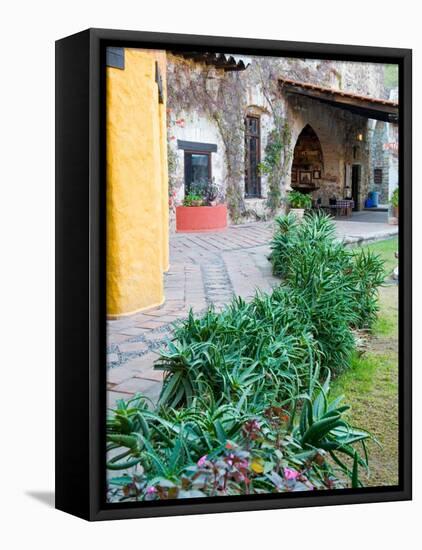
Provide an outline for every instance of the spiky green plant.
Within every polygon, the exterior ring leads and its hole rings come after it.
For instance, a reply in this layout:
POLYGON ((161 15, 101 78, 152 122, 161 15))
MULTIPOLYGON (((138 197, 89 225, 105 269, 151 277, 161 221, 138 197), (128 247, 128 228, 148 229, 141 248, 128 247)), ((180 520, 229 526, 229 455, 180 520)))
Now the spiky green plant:
POLYGON ((332 221, 325 215, 309 215, 300 223, 291 215, 277 219, 278 230, 272 243, 271 259, 276 273, 282 278, 281 285, 270 294, 258 293, 250 303, 238 298, 220 312, 210 309, 203 315, 196 317, 192 313, 175 328, 174 337, 166 350, 162 350, 156 368, 164 370, 164 383, 157 409, 151 411, 143 398, 118 403, 108 421, 108 469, 133 471, 110 481, 114 495, 130 499, 175 498, 292 490, 342 487, 341 475, 348 477, 353 488, 359 486, 359 467, 369 467, 365 443, 369 436, 367 432, 350 427, 344 415, 349 407, 340 398, 330 403, 329 396, 330 371, 335 373, 347 366, 354 347, 353 327, 370 326, 377 312, 377 290, 384 277, 382 261, 364 250, 350 250, 336 240, 332 221), (357 453, 357 444, 362 445, 363 455, 357 453), (324 383, 320 383, 321 372, 326 372, 324 383))
MULTIPOLYGON (((377 290, 385 276, 382 259, 370 252, 363 249, 351 250, 335 238, 335 226, 331 218, 324 214, 317 213, 307 215, 301 223, 297 223, 289 216, 278 217, 277 222, 277 230, 271 243, 271 251, 270 259, 273 265, 274 274, 282 277, 284 284, 305 294, 308 301, 316 306, 316 317, 320 318, 322 323, 333 328, 339 323, 358 328, 370 328, 375 320, 378 307, 377 302, 378 294, 377 290), (327 316, 332 307, 333 316, 327 316)), ((333 364, 333 360, 329 358, 328 363, 333 364)), ((347 336, 344 340, 351 340, 347 336)))
POLYGON ((248 403, 245 397, 236 406, 222 402, 205 402, 200 399, 194 400, 191 406, 175 409, 163 407, 150 411, 141 395, 127 402, 119 401, 115 410, 110 412, 107 439, 110 450, 126 457, 124 461, 109 460, 108 467, 111 471, 124 469, 125 474, 109 479, 111 499, 149 500, 152 494, 156 498, 177 498, 252 493, 277 492, 344 487, 341 477, 348 477, 352 486, 359 486, 359 466, 369 469, 365 443, 370 436, 367 432, 351 427, 344 416, 349 407, 341 404, 341 398, 329 401, 329 375, 322 386, 318 381, 320 372, 317 366, 305 390, 295 394, 281 404, 266 406, 248 403), (355 447, 361 443, 364 452, 361 456, 355 447), (133 446, 128 438, 141 443, 133 446))
POLYGON ((376 320, 379 309, 379 288, 383 283, 386 276, 385 263, 379 256, 368 249, 360 248, 353 251, 353 269, 350 275, 357 293, 357 298, 354 305, 354 310, 358 318, 357 325, 358 328, 371 328, 376 320))
POLYGON ((229 403, 236 402, 245 394, 267 402, 272 399, 283 399, 298 387, 302 379, 307 379, 310 370, 318 355, 317 345, 306 317, 299 310, 299 306, 293 302, 287 289, 277 289, 271 295, 259 294, 249 304, 237 297, 226 309, 217 313, 211 309, 201 317, 195 318, 192 314, 176 328, 173 342, 162 352, 154 367, 165 371, 163 390, 160 397, 160 403, 171 407, 189 405, 196 396, 212 399, 216 396, 221 397, 229 403))

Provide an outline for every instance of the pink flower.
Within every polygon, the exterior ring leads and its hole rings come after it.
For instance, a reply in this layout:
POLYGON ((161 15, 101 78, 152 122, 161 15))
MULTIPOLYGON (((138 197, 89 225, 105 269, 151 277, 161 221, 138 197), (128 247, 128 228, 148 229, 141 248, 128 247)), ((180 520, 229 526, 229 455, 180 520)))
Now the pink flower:
POLYGON ((203 465, 206 463, 207 459, 207 455, 202 456, 198 461, 197 464, 199 467, 205 466, 203 465))
POLYGON ((151 487, 147 487, 146 492, 149 495, 155 494, 157 491, 157 489, 153 486, 149 486, 151 487))
POLYGON ((290 480, 294 480, 299 476, 299 472, 298 472, 293 469, 287 467, 285 468, 284 469, 284 475, 285 479, 290 480))

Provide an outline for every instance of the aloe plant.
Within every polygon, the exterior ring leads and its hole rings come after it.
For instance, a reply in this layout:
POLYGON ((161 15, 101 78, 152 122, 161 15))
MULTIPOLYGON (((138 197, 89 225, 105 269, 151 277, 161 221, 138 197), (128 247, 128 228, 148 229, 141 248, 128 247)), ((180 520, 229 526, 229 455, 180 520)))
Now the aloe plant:
MULTIPOLYGON (((353 487, 360 486, 359 467, 368 468, 365 442, 370 436, 366 431, 353 429, 343 417, 349 407, 341 404, 342 398, 329 401, 329 374, 322 385, 318 382, 320 369, 317 365, 306 392, 297 393, 278 406, 252 406, 245 398, 235 406, 218 402, 207 403, 198 398, 191 406, 178 409, 160 408, 150 411, 141 397, 127 403, 121 402, 111 414, 108 426, 108 442, 114 446, 119 442, 128 456, 127 462, 120 465, 129 473, 110 479, 110 490, 121 499, 134 498, 144 500, 167 498, 184 498, 190 496, 215 496, 219 494, 232 494, 291 491, 343 487, 345 482, 337 476, 337 466, 353 487), (141 448, 132 445, 127 438, 135 436, 144 443, 141 448), (356 444, 361 444, 364 451, 363 457, 356 451, 356 444), (120 421, 126 416, 130 423, 120 421), (131 461, 137 461, 130 470, 131 461)), ((108 462, 109 470, 116 470, 115 464, 108 462)))
MULTIPOLYGON (((323 326, 332 319, 330 331, 339 325, 361 328, 370 328, 376 319, 378 296, 377 290, 385 278, 383 261, 371 252, 363 249, 353 250, 336 240, 334 223, 328 215, 317 213, 308 216, 300 223, 295 223, 290 215, 277 218, 277 230, 271 243, 271 252, 270 259, 273 265, 274 274, 281 277, 286 285, 307 296, 306 301, 316 306, 316 318, 320 318, 323 326)), ((351 346, 346 343, 351 340, 347 335, 347 328, 343 328, 344 350, 351 346)), ((337 362, 333 357, 327 357, 327 363, 332 365, 337 362)), ((332 348, 339 348, 334 337, 332 348)), ((347 351, 346 362, 351 355, 347 351)), ((342 342, 340 333, 337 341, 342 342)))
POLYGON ((317 358, 317 343, 312 336, 307 318, 299 313, 299 306, 293 302, 287 289, 277 289, 270 295, 259 294, 249 303, 236 299, 223 311, 218 313, 211 310, 201 317, 195 318, 191 313, 186 321, 180 324, 174 332, 174 339, 167 349, 162 351, 155 367, 165 372, 163 389, 160 398, 160 404, 172 407, 190 406, 196 395, 211 398, 218 396, 229 402, 237 402, 244 393, 267 402, 272 399, 283 399, 296 389, 302 377, 306 379, 311 363, 317 358))
POLYGON ((300 417, 300 421, 293 433, 303 448, 321 449, 329 453, 331 457, 344 473, 349 476, 355 485, 361 485, 358 476, 358 465, 363 466, 367 471, 369 467, 365 442, 372 436, 366 431, 351 427, 344 417, 350 406, 341 404, 344 399, 343 395, 333 401, 329 401, 330 373, 329 370, 323 385, 319 385, 315 379, 309 395, 304 400, 300 417), (353 466, 352 471, 339 455, 345 455, 353 460, 353 466), (359 455, 353 445, 361 443, 364 455, 359 455))
POLYGON ((378 290, 385 280, 386 274, 384 261, 377 255, 368 249, 360 248, 353 252, 353 269, 350 275, 353 279, 354 286, 357 292, 358 298, 355 302, 354 309, 358 318, 357 328, 371 328, 376 320, 379 309, 378 296, 378 290))
POLYGON ((160 355, 155 367, 164 371, 164 382, 157 409, 152 410, 142 397, 119 403, 107 422, 108 469, 127 471, 110 482, 114 496, 144 500, 261 492, 277 492, 342 487, 347 477, 352 487, 360 486, 360 468, 368 468, 366 442, 370 436, 366 431, 350 426, 345 415, 349 409, 341 397, 331 401, 329 397, 330 374, 347 367, 354 345, 353 326, 370 326, 377 312, 377 290, 384 276, 382 262, 375 256, 366 252, 349 250, 336 241, 332 222, 326 215, 309 216, 299 223, 290 215, 277 219, 278 230, 271 245, 274 270, 281 278, 280 285, 269 294, 259 293, 249 303, 237 297, 222 311, 209 310, 199 317, 192 313, 175 327, 173 342, 160 355))

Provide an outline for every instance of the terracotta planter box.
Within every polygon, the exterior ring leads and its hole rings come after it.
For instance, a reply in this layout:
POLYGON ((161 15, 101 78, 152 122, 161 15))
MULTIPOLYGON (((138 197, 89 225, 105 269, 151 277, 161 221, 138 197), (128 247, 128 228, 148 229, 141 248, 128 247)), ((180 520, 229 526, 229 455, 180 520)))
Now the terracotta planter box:
POLYGON ((227 205, 218 205, 216 206, 206 206, 190 207, 180 206, 176 207, 176 232, 197 232, 216 231, 225 229, 227 226, 227 205))

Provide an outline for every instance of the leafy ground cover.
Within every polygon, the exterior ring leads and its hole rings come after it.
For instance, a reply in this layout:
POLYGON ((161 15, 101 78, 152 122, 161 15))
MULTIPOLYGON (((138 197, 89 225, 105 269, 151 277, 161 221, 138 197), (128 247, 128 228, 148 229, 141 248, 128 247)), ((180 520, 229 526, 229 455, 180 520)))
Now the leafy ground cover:
POLYGON ((363 474, 365 486, 394 485, 398 480, 398 285, 389 278, 397 262, 394 256, 398 246, 398 238, 372 243, 367 248, 380 256, 385 262, 387 277, 384 285, 380 290, 380 311, 372 333, 365 345, 363 353, 355 353, 352 359, 350 369, 341 375, 333 382, 332 391, 334 396, 344 394, 351 407, 347 414, 349 421, 357 426, 362 425, 372 433, 380 445, 371 440, 368 444, 370 459, 370 475, 363 474))
POLYGON ((370 249, 351 250, 335 240, 333 222, 325 215, 307 216, 300 224, 291 215, 280 218, 272 246, 271 258, 275 272, 281 276, 280 285, 269 295, 260 293, 249 303, 237 298, 221 312, 211 310, 199 317, 191 315, 176 328, 173 340, 155 365, 165 373, 163 389, 156 410, 149 410, 147 402, 140 396, 128 402, 119 401, 107 421, 109 500, 148 500, 277 492, 301 491, 362 485, 361 475, 368 467, 367 441, 371 438, 366 429, 355 429, 348 419, 350 407, 340 394, 340 381, 334 400, 330 395, 330 376, 345 371, 357 361, 355 338, 356 330, 369 332, 377 319, 378 305, 378 288, 385 276, 382 259, 370 249))

